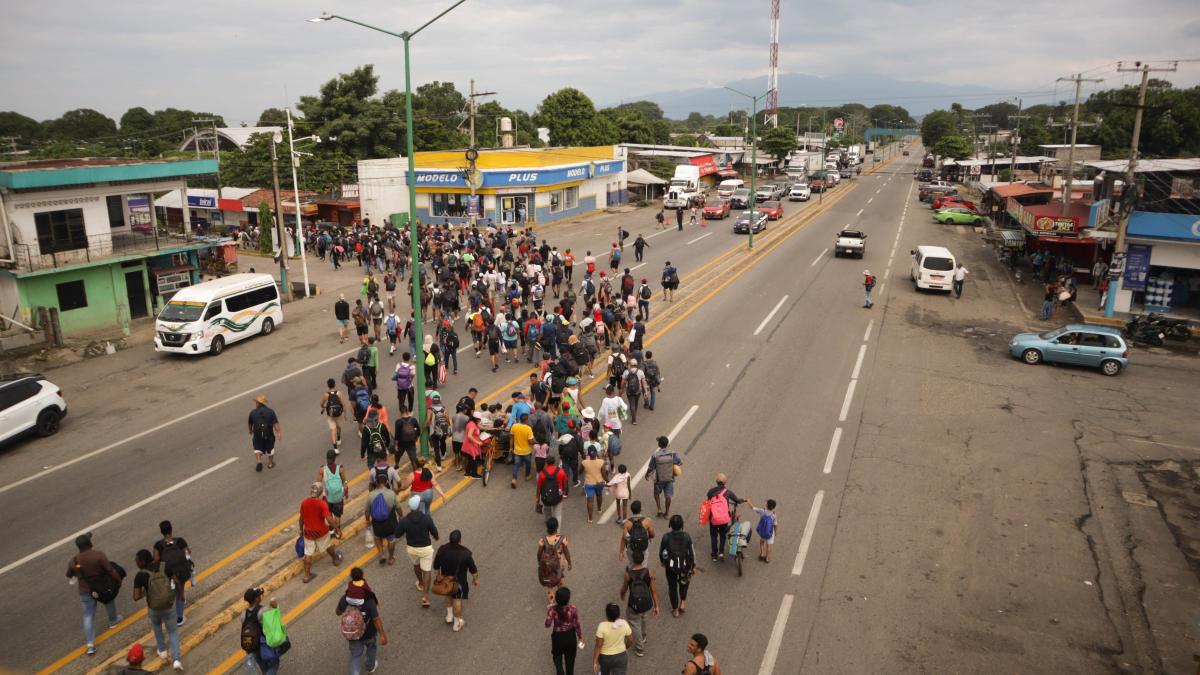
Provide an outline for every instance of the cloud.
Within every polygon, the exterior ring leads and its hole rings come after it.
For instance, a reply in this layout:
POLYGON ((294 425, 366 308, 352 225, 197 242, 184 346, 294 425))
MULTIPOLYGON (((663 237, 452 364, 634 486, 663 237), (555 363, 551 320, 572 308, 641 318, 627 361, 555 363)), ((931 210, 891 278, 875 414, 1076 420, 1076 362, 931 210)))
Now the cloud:
MULTIPOLYGON (((93 107, 116 118, 131 106, 192 108, 223 114, 229 122, 252 121, 263 108, 291 104, 333 77, 365 63, 374 63, 383 89, 403 88, 402 41, 343 22, 312 24, 303 20, 329 9, 396 31, 413 28, 451 2, 362 0, 343 6, 324 0, 215 0, 207 3, 95 2, 80 0, 49 0, 39 3, 10 3, 0 33, 6 56, 0 64, 0 85, 7 107, 44 120, 78 107, 93 107)), ((532 110, 545 95, 565 85, 580 88, 598 103, 630 100, 646 92, 689 89, 767 75, 769 0, 527 0, 468 0, 412 41, 413 83, 453 80, 463 90, 471 78, 508 106, 532 110)), ((1182 58, 1192 55, 1200 28, 1193 4, 1176 0, 1143 0, 1133 12, 1125 2, 1009 4, 990 8, 946 0, 858 0, 852 3, 783 3, 781 22, 780 70, 825 76, 868 75, 963 85, 975 84, 1011 91, 1055 89, 1054 78, 1136 58, 1182 58)), ((1173 80, 1189 86, 1200 80, 1200 68, 1185 63, 1173 80)), ((1123 82, 1112 72, 1106 86, 1123 82)))

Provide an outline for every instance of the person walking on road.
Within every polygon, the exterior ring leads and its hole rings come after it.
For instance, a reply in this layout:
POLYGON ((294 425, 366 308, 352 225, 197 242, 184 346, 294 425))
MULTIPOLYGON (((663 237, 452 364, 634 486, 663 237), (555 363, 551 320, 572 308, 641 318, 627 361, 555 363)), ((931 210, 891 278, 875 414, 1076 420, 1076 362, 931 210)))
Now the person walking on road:
POLYGON ((83 612, 83 626, 86 640, 87 654, 92 655, 96 654, 94 621, 97 604, 103 605, 107 611, 110 628, 114 628, 124 618, 118 614, 115 602, 122 580, 122 576, 102 551, 93 548, 91 532, 76 536, 75 543, 79 552, 71 559, 66 574, 67 578, 77 584, 83 612))
POLYGON ((134 601, 146 600, 148 617, 154 634, 157 653, 160 659, 166 660, 169 654, 175 670, 182 670, 179 636, 179 625, 173 612, 176 592, 172 587, 176 584, 166 570, 166 564, 161 561, 155 561, 150 551, 143 549, 136 553, 135 562, 139 570, 134 579, 132 595, 134 601))
POLYGON ((684 208, 681 206, 675 209, 676 212, 677 228, 678 231, 683 231, 683 224, 684 208))
POLYGON ((433 542, 439 539, 439 533, 430 515, 420 511, 420 497, 413 495, 408 500, 409 512, 400 519, 397 534, 406 538, 406 551, 412 564, 417 587, 421 594, 420 605, 426 608, 431 606, 428 598, 431 582, 431 572, 433 568, 434 553, 433 542))
POLYGON ((644 255, 644 249, 650 247, 650 245, 640 232, 633 245, 635 254, 635 262, 642 262, 644 255))
POLYGON ((379 351, 377 343, 377 338, 372 336, 367 338, 367 342, 365 346, 359 350, 358 356, 358 360, 367 382, 370 392, 374 392, 378 387, 377 379, 379 360, 379 351))
POLYGON ((551 629, 551 654, 556 670, 556 675, 573 675, 575 661, 578 649, 583 649, 585 645, 577 606, 570 602, 571 596, 570 588, 560 587, 555 591, 554 602, 548 605, 545 626, 551 629))
POLYGON ((546 530, 547 534, 539 539, 536 558, 538 563, 538 575, 540 584, 546 588, 548 604, 553 601, 555 590, 563 585, 566 572, 571 570, 572 564, 569 545, 564 535, 559 532, 559 522, 551 516, 546 522, 546 530))
POLYGON ((461 544, 462 532, 456 529, 449 533, 448 543, 439 547, 434 557, 433 564, 441 577, 452 577, 456 581, 454 590, 445 596, 446 623, 451 625, 454 632, 460 631, 465 623, 463 616, 463 602, 469 598, 468 572, 471 576, 471 585, 479 586, 479 571, 470 550, 461 544))
POLYGON ((656 516, 669 519, 675 479, 682 473, 682 460, 677 453, 669 448, 669 439, 665 436, 659 436, 656 440, 658 446, 650 460, 646 475, 648 480, 653 480, 653 494, 657 509, 656 516))
POLYGON ((326 463, 319 468, 317 480, 321 482, 324 488, 324 498, 332 515, 334 536, 340 540, 342 536, 341 525, 345 502, 349 500, 350 495, 349 482, 346 477, 342 466, 335 461, 339 452, 335 449, 329 449, 326 453, 326 463))
POLYGON ((664 568, 664 573, 668 586, 668 595, 674 617, 678 618, 685 610, 690 582, 696 571, 694 546, 691 537, 684 529, 683 517, 677 513, 671 517, 669 522, 670 530, 661 540, 659 552, 660 561, 664 568))
POLYGON ((321 482, 314 482, 310 488, 310 496, 300 502, 298 528, 302 532, 304 573, 302 583, 309 583, 316 576, 312 571, 313 558, 323 552, 327 552, 334 566, 339 566, 343 558, 336 546, 331 544, 331 531, 334 521, 327 502, 322 497, 325 485, 321 482))
POLYGON ((687 648, 690 658, 685 663, 682 673, 686 675, 721 675, 721 666, 707 649, 708 639, 704 634, 696 633, 691 636, 687 648))
POLYGON ((621 619, 619 606, 615 603, 608 603, 605 609, 606 621, 600 623, 596 632, 596 640, 593 655, 593 671, 601 675, 625 675, 628 667, 628 649, 633 643, 632 630, 628 622, 621 619))
POLYGON ((172 581, 175 592, 175 599, 174 603, 177 626, 183 626, 186 622, 186 618, 184 613, 185 601, 184 585, 192 576, 192 566, 191 551, 185 539, 173 536, 173 526, 169 520, 162 520, 159 525, 160 533, 162 538, 154 544, 154 561, 165 563, 165 571, 172 581))
MULTIPOLYGON (((716 477, 716 485, 707 491, 705 505, 705 510, 709 529, 712 561, 716 562, 725 560, 725 553, 726 541, 732 520, 733 507, 743 502, 731 491, 726 486, 727 479, 724 473, 718 473, 716 477)), ((702 522, 706 521, 702 515, 702 522)))
POLYGON ((656 407, 656 395, 660 390, 663 379, 661 368, 658 363, 654 360, 652 351, 647 350, 644 354, 644 360, 642 367, 646 377, 647 397, 645 409, 653 411, 656 407))
POLYGON ((416 465, 417 454, 416 449, 420 434, 420 425, 416 418, 410 414, 410 408, 401 404, 400 413, 395 423, 395 432, 394 437, 395 449, 393 453, 395 467, 399 468, 402 456, 407 456, 412 466, 416 465))
POLYGON ((956 298, 961 298, 964 285, 965 279, 969 272, 961 263, 958 263, 953 274, 953 289, 956 295, 956 298))
POLYGON ((397 499, 395 489, 389 476, 395 470, 386 465, 385 457, 382 469, 378 467, 371 469, 370 489, 364 511, 364 518, 371 533, 381 566, 396 564, 394 555, 397 530, 397 499))
POLYGON ((348 337, 348 325, 351 319, 350 312, 350 306, 346 299, 344 294, 340 294, 339 298, 335 303, 334 309, 335 319, 339 327, 340 343, 344 343, 348 337))
POLYGON ((645 374, 638 365, 638 361, 631 359, 623 375, 623 387, 629 413, 631 425, 637 425, 637 414, 641 401, 647 394, 647 386, 645 374))
POLYGON ((652 290, 649 286, 647 278, 642 278, 639 288, 637 290, 637 312, 636 317, 638 321, 649 321, 650 317, 650 301, 653 295, 652 290))
POLYGON ((871 298, 871 294, 876 283, 876 279, 869 270, 865 270, 863 283, 864 293, 864 303, 863 308, 872 308, 874 303, 871 298))
MULTIPOLYGON (((584 492, 588 515, 588 524, 593 523, 594 514, 603 512, 602 502, 604 490, 607 482, 608 472, 607 465, 604 459, 600 457, 597 449, 594 445, 587 450, 587 459, 582 461, 584 492)), ((591 433, 594 440, 597 431, 592 428, 591 433)))
POLYGON ((653 524, 649 518, 641 515, 642 505, 640 500, 634 500, 630 505, 631 515, 622 521, 622 531, 618 544, 618 560, 622 562, 626 561, 626 552, 640 552, 644 553, 648 550, 650 542, 655 536, 653 524))
POLYGON ((623 583, 620 592, 620 597, 625 600, 628 595, 627 610, 626 614, 632 630, 634 640, 633 649, 638 658, 643 656, 647 634, 646 627, 647 614, 651 612, 657 617, 660 611, 654 576, 644 563, 645 559, 645 552, 635 550, 630 553, 631 566, 625 570, 623 583))
POLYGON ((265 395, 260 395, 255 398, 255 408, 250 412, 248 420, 249 431, 256 462, 255 472, 261 472, 263 468, 262 458, 265 453, 268 459, 267 469, 274 468, 274 454, 275 446, 282 436, 280 423, 276 414, 268 405, 268 401, 265 395))
MULTIPOLYGON (((243 594, 243 599, 247 604, 247 608, 243 614, 241 628, 241 647, 247 654, 247 669, 252 662, 263 675, 278 675, 281 660, 278 652, 273 652, 270 658, 264 659, 263 653, 260 649, 260 645, 265 643, 263 627, 263 617, 268 610, 262 607, 261 601, 265 591, 261 588, 250 588, 243 594)), ((278 609, 278 602, 273 598, 270 603, 271 609, 278 609)))
POLYGON ((327 381, 327 387, 320 404, 320 412, 325 418, 329 427, 332 448, 336 449, 340 448, 342 437, 342 422, 345 416, 345 403, 342 399, 336 387, 336 381, 330 377, 327 381))
POLYGON ((662 272, 661 283, 663 291, 663 302, 672 302, 674 291, 679 287, 679 280, 678 271, 675 267, 671 265, 670 261, 666 261, 662 272))
POLYGON ((334 611, 339 618, 342 634, 347 641, 349 652, 349 675, 359 675, 364 672, 370 673, 375 671, 377 666, 377 646, 387 646, 388 638, 377 605, 377 598, 366 582, 362 568, 354 567, 350 572, 351 580, 334 611))
POLYGON ((1048 321, 1053 317, 1054 305, 1057 295, 1057 290, 1054 284, 1050 283, 1046 283, 1044 289, 1044 298, 1040 316, 1041 320, 1048 321))
POLYGON ((411 410, 415 405, 415 393, 414 389, 416 370, 416 366, 412 362, 412 355, 408 352, 402 352, 401 360, 396 366, 392 379, 396 382, 399 407, 411 410))
POLYGON ((557 466, 557 458, 553 456, 548 456, 545 461, 544 469, 538 472, 535 495, 535 505, 540 506, 546 520, 554 519, 561 524, 563 504, 568 496, 568 477, 566 471, 557 466))

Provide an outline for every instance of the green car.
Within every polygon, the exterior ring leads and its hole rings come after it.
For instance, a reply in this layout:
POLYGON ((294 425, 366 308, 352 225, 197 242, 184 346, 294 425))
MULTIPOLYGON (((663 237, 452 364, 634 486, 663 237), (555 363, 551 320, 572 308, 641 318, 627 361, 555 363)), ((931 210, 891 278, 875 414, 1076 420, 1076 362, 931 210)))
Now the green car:
POLYGON ((933 215, 933 220, 941 224, 976 224, 982 221, 983 217, 966 208, 956 207, 951 207, 939 210, 933 215))

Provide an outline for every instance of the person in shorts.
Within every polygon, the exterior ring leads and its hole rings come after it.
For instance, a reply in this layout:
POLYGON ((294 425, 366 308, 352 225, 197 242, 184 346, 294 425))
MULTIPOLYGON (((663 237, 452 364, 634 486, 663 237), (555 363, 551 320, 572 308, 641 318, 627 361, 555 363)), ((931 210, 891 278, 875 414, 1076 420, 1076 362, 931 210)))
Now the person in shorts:
POLYGON ((682 461, 678 454, 669 448, 669 439, 665 436, 658 436, 657 442, 658 447, 650 459, 646 475, 648 480, 653 480, 653 494, 657 509, 656 516, 669 519, 670 513, 671 501, 674 495, 674 487, 676 466, 682 467, 682 461))
POLYGON ((442 576, 452 576, 458 581, 458 590, 451 595, 445 596, 446 616, 446 623, 452 624, 452 630, 456 632, 460 630, 465 622, 463 618, 463 603, 469 596, 468 572, 470 574, 473 585, 478 586, 479 580, 479 572, 470 550, 461 544, 461 531, 455 530, 449 534, 449 542, 438 549, 432 563, 442 576))
POLYGON ((413 570, 416 577, 416 585, 422 594, 420 602, 422 607, 430 607, 428 596, 430 589, 434 556, 433 542, 439 539, 439 533, 430 515, 423 513, 420 509, 420 496, 412 495, 408 501, 409 512, 400 519, 396 535, 406 538, 406 551, 413 565, 413 570))
POLYGON ((274 468, 274 451, 276 443, 281 437, 281 430, 279 421, 275 412, 267 405, 268 401, 265 395, 260 395, 255 398, 255 408, 250 412, 248 420, 249 432, 256 461, 256 472, 261 472, 263 468, 262 458, 265 454, 268 458, 267 468, 274 468))
POLYGON ((324 490, 324 484, 318 480, 310 486, 310 496, 300 502, 299 525, 302 534, 304 575, 301 582, 308 583, 316 576, 312 571, 313 558, 323 552, 327 552, 335 566, 340 565, 343 557, 335 545, 331 545, 331 530, 334 520, 327 503, 322 497, 324 490))
POLYGON ((595 513, 603 513, 602 500, 607 481, 607 468, 604 460, 600 458, 596 449, 592 446, 588 451, 587 458, 582 463, 584 482, 585 501, 587 505, 588 517, 588 522, 592 523, 595 513))

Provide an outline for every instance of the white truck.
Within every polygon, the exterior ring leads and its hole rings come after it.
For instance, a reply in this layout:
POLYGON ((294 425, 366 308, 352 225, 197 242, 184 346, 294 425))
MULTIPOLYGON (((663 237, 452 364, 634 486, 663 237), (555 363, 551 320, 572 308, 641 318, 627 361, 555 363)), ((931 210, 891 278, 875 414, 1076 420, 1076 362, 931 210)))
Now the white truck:
POLYGON ((840 257, 844 255, 857 257, 861 259, 864 255, 866 234, 860 230, 850 229, 842 229, 837 235, 834 250, 835 257, 840 257))
POLYGON ((791 154, 788 159, 788 163, 787 172, 790 176, 794 175, 798 177, 806 176, 823 168, 822 157, 821 152, 799 151, 791 154))
POLYGON ((860 144, 851 144, 847 149, 847 161, 852 166, 862 163, 863 153, 863 146, 860 144))
POLYGON ((681 165, 676 167, 674 176, 670 181, 664 201, 664 207, 673 209, 678 208, 686 208, 700 201, 702 190, 700 179, 700 167, 689 165, 681 165))

